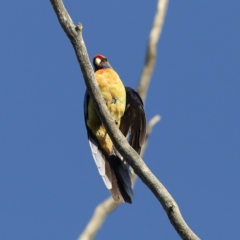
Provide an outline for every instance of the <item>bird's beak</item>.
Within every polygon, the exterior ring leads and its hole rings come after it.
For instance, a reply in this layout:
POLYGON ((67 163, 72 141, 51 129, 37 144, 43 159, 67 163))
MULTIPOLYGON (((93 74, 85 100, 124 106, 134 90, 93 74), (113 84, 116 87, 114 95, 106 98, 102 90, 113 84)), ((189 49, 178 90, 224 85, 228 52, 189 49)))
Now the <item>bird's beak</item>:
POLYGON ((111 66, 108 62, 104 62, 102 61, 100 65, 102 68, 111 68, 111 66))
POLYGON ((111 66, 108 61, 98 58, 97 57, 94 61, 95 69, 95 71, 99 69, 110 68, 111 68, 111 66))

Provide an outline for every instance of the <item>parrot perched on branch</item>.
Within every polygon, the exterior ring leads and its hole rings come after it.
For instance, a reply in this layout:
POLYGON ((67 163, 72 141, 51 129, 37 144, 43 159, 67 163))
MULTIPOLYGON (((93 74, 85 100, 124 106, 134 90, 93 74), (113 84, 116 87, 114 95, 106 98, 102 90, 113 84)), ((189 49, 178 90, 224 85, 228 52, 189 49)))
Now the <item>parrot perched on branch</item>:
MULTIPOLYGON (((93 64, 95 72, 95 77, 98 83, 100 91, 111 114, 116 124, 124 136, 127 137, 129 143, 139 155, 144 142, 146 133, 146 119, 142 101, 137 92, 130 88, 124 86, 117 73, 113 70, 106 57, 97 54, 93 59, 93 64)), ((116 201, 132 203, 131 198, 134 196, 132 188, 131 175, 131 168, 128 164, 118 152, 112 142, 95 110, 93 102, 86 90, 84 101, 84 110, 85 122, 91 151, 99 172, 106 186, 110 191, 113 198, 116 201)))

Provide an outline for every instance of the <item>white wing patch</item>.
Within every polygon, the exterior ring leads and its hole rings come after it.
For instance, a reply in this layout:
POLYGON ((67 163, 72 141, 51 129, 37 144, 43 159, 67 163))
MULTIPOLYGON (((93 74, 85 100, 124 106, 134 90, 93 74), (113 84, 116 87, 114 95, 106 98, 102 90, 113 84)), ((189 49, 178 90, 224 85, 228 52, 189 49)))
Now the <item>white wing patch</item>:
POLYGON ((89 135, 89 143, 92 153, 92 155, 97 166, 99 173, 102 177, 105 184, 108 189, 112 189, 112 184, 109 179, 105 173, 105 160, 103 158, 101 153, 98 148, 98 144, 96 143, 94 139, 92 139, 89 135))
MULTIPOLYGON (((105 184, 108 189, 112 189, 112 184, 111 182, 105 173, 105 161, 103 158, 101 153, 98 148, 98 144, 89 134, 89 144, 91 149, 92 155, 97 166, 99 173, 102 177, 103 180, 105 184)), ((85 119, 86 119, 88 115, 87 100, 87 96, 88 94, 86 90, 84 101, 84 109, 85 119)))

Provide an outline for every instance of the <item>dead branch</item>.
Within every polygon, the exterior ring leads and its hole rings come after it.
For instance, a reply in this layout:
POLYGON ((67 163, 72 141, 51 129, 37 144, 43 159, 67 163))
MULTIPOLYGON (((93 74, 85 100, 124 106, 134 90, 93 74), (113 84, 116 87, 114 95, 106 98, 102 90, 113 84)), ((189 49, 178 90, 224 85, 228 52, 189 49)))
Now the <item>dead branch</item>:
POLYGON ((82 35, 82 24, 75 26, 70 17, 61 0, 50 0, 55 12, 62 27, 71 42, 76 54, 84 79, 88 92, 93 101, 96 110, 114 145, 118 151, 134 170, 134 171, 148 187, 159 201, 166 212, 172 224, 182 239, 199 239, 188 226, 181 215, 180 210, 177 204, 165 187, 163 185, 150 170, 141 158, 129 144, 125 138, 118 129, 107 108, 102 97, 95 78, 82 35))
POLYGON ((158 0, 157 9, 154 19, 153 25, 151 30, 150 32, 148 44, 146 54, 144 67, 143 67, 138 87, 138 92, 142 98, 143 102, 145 102, 148 88, 150 81, 155 65, 157 53, 157 44, 161 34, 164 21, 167 9, 168 4, 168 0, 158 0))

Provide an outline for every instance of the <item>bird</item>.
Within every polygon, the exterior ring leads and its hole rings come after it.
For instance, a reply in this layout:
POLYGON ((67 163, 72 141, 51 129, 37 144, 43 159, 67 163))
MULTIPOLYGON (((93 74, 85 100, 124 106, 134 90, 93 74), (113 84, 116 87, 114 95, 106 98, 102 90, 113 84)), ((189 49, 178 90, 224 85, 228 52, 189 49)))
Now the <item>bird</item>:
MULTIPOLYGON (((136 152, 140 154, 146 135, 146 120, 143 102, 140 96, 134 89, 124 86, 118 74, 114 70, 105 56, 98 54, 93 59, 93 65, 95 73, 95 77, 104 100, 109 111, 114 120, 116 125, 127 139, 129 143, 136 152)), ((110 138, 96 111, 92 100, 87 90, 86 91, 84 101, 84 116, 88 139, 91 151, 99 172, 107 188, 110 192, 114 200, 120 202, 132 203, 132 199, 134 196, 132 185, 131 176, 133 171, 129 165, 118 152, 110 138)))

